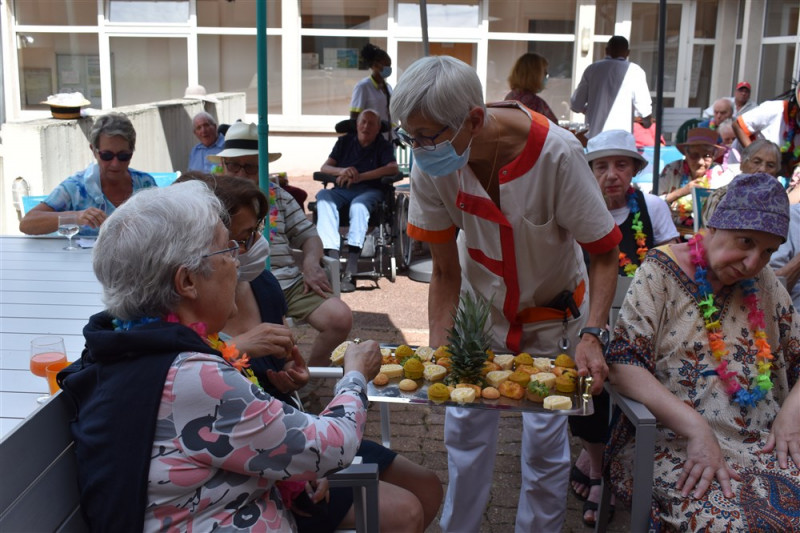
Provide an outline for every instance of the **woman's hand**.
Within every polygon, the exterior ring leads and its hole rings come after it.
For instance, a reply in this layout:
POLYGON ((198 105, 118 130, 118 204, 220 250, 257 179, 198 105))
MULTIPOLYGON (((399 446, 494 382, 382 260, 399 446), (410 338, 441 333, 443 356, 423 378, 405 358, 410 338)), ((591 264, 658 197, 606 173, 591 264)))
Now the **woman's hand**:
POLYGON ((267 371, 267 378, 274 387, 282 393, 287 394, 300 389, 308 383, 310 375, 304 359, 298 349, 295 345, 292 350, 292 359, 286 363, 281 371, 277 372, 270 370, 267 371))
POLYGON ((729 479, 741 480, 740 476, 726 464, 717 439, 707 422, 703 420, 702 424, 693 435, 689 435, 687 439, 687 458, 675 488, 680 490, 683 497, 688 497, 690 492, 694 491, 692 495, 696 500, 704 495, 715 478, 718 480, 726 498, 733 498, 734 494, 729 479))
POLYGON ((261 357, 269 355, 284 358, 292 357, 292 352, 295 342, 290 328, 284 325, 268 323, 262 323, 242 334, 236 336, 230 341, 239 349, 240 353, 245 353, 250 357, 261 357))
POLYGON ((793 391, 785 401, 774 421, 765 446, 758 453, 769 453, 775 451, 780 468, 784 469, 788 468, 788 455, 792 458, 796 466, 800 467, 800 418, 797 414, 800 409, 800 394, 798 394, 800 385, 795 385, 794 389, 798 389, 798 391, 793 391))
POLYGON ((91 207, 81 211, 77 212, 78 216, 78 224, 89 226, 93 228, 99 228, 107 217, 106 213, 98 208, 91 207))
POLYGON ((323 500, 329 501, 329 483, 326 477, 307 483, 307 489, 310 493, 311 501, 316 504, 323 500))
POLYGON ((365 377, 367 381, 371 381, 377 374, 382 363, 382 359, 379 346, 375 341, 364 341, 358 344, 353 343, 348 346, 344 356, 344 369, 345 373, 353 370, 358 371, 365 377))

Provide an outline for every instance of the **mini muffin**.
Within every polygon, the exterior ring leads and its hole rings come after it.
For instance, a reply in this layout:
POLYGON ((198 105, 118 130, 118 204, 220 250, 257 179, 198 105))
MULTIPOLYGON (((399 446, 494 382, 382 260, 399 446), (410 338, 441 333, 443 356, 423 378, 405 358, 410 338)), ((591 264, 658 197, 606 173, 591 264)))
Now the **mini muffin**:
POLYGON ((512 373, 510 370, 498 370, 487 373, 486 378, 487 383, 492 386, 497 388, 503 382, 507 380, 512 373))
POLYGON ((419 346, 414 353, 422 362, 429 361, 433 358, 434 349, 428 346, 419 346))
POLYGON ((531 381, 528 385, 526 389, 526 396, 528 400, 538 403, 542 403, 546 397, 550 396, 550 391, 548 387, 542 383, 537 381, 531 381))
POLYGON ((548 388, 552 390, 555 386, 555 382, 556 378, 555 374, 548 372, 540 372, 531 376, 531 381, 538 381, 544 383, 548 388))
POLYGON ((562 374, 562 376, 557 377, 555 381, 555 387, 556 391, 564 393, 573 393, 576 388, 576 384, 574 379, 571 375, 567 374, 562 374))
POLYGON ((386 375, 390 379, 391 379, 403 376, 403 367, 398 364, 386 364, 380 366, 380 372, 386 375))
POLYGON ((514 360, 514 356, 510 354, 502 354, 500 355, 495 355, 493 362, 499 365, 504 370, 511 370, 514 360))
POLYGON ((521 365, 528 365, 533 366, 533 359, 531 355, 523 351, 514 358, 514 362, 515 368, 521 365))
POLYGON ((430 364, 425 366, 423 372, 423 376, 426 380, 431 382, 440 381, 444 378, 447 373, 447 369, 441 365, 435 364, 430 364))
POLYGON ((533 359, 533 366, 545 372, 549 372, 551 368, 551 359, 542 357, 538 357, 533 359))
POLYGON ((562 353, 557 356, 554 362, 554 366, 565 368, 575 368, 576 365, 575 362, 569 355, 562 353))
POLYGON ((497 364, 491 361, 485 361, 482 368, 481 373, 484 376, 490 372, 493 371, 501 370, 500 366, 497 364))
POLYGON ((347 349, 352 342, 350 341, 344 341, 334 349, 331 355, 330 359, 332 365, 338 366, 342 366, 344 361, 344 355, 347 349))
POLYGON ((458 403, 462 404, 474 402, 476 397, 476 393, 474 389, 470 388, 457 388, 450 392, 450 399, 458 403))
POLYGON ((481 396, 486 399, 490 399, 491 400, 499 398, 500 394, 498 390, 494 387, 491 386, 483 388, 481 392, 481 396))
POLYGON ((519 384, 509 380, 507 380, 501 383, 498 389, 501 395, 509 398, 518 400, 522 398, 525 394, 525 389, 519 384))
POLYGON ((552 395, 545 398, 543 402, 543 406, 545 409, 556 410, 567 410, 572 409, 572 402, 570 398, 563 396, 556 395, 552 395))
POLYGON ((509 375, 508 380, 512 381, 521 385, 524 389, 531 380, 531 375, 525 372, 521 371, 516 371, 509 375))
POLYGON ((406 378, 411 379, 419 379, 423 376, 424 367, 422 363, 418 358, 412 357, 407 360, 403 366, 404 374, 406 378))
POLYGON ((429 400, 436 402, 442 402, 447 401, 450 397, 450 391, 447 386, 442 383, 434 383, 428 388, 427 392, 429 400))
POLYGON ((412 356, 414 354, 414 350, 407 345, 403 344, 398 346, 395 350, 395 356, 400 360, 404 359, 404 358, 412 356))
POLYGON ((414 380, 410 379, 403 379, 399 382, 398 387, 401 391, 410 392, 417 390, 417 384, 414 380))
POLYGON ((388 384, 389 380, 388 376, 386 374, 382 373, 378 373, 373 380, 373 384, 377 386, 384 386, 388 384))

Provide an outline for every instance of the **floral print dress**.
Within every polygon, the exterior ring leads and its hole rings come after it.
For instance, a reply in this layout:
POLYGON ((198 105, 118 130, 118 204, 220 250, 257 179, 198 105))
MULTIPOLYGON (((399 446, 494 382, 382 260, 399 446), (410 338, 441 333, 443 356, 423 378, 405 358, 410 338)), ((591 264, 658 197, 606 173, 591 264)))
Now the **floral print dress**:
MULTIPOLYGON (((766 332, 774 357, 772 370, 773 390, 754 407, 742 407, 731 402, 716 374, 708 375, 717 365, 709 350, 702 314, 697 304, 699 297, 698 287, 677 264, 667 245, 651 251, 636 273, 620 313, 607 360, 610 365, 626 364, 644 367, 681 400, 702 414, 716 434, 725 459, 742 477, 742 482, 731 480, 735 498, 726 500, 718 482, 713 483, 702 499, 683 498, 676 486, 686 458, 686 438, 658 424, 655 448, 652 522, 654 531, 800 531, 800 467, 789 460, 790 469, 779 469, 774 453, 756 454, 765 444, 772 423, 800 372, 800 322, 789 297, 768 266, 755 278, 760 304, 766 318, 766 332)), ((729 368, 737 373, 742 386, 747 387, 751 378, 756 375, 755 352, 741 286, 726 287, 714 295, 729 355, 729 368)), ((634 440, 633 426, 621 415, 613 427, 605 461, 615 493, 629 504, 631 499, 634 440)))

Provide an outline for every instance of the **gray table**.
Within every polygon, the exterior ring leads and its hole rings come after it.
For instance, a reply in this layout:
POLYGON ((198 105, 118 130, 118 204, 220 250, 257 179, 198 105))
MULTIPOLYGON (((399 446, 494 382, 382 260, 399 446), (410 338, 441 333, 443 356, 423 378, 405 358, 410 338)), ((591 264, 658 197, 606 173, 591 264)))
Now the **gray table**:
POLYGON ((47 393, 47 384, 45 379, 32 374, 29 369, 29 350, 31 338, 44 335, 57 335, 64 338, 68 359, 72 362, 79 357, 84 345, 82 330, 91 315, 104 309, 101 299, 102 289, 92 270, 92 250, 63 251, 66 238, 0 236, 0 439, 23 419, 39 407, 36 398, 47 393))

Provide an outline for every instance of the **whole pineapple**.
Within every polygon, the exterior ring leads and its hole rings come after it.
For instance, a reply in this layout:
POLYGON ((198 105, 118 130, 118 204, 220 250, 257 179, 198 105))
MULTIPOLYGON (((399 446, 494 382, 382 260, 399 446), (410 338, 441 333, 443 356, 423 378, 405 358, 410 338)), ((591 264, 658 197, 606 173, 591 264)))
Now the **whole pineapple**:
POLYGON ((448 330, 449 351, 452 364, 450 372, 446 379, 448 384, 468 383, 478 385, 483 385, 482 369, 487 358, 487 350, 490 345, 490 338, 486 328, 486 324, 490 310, 490 303, 479 296, 474 296, 469 293, 462 293, 459 300, 459 305, 456 311, 452 328, 448 330))

